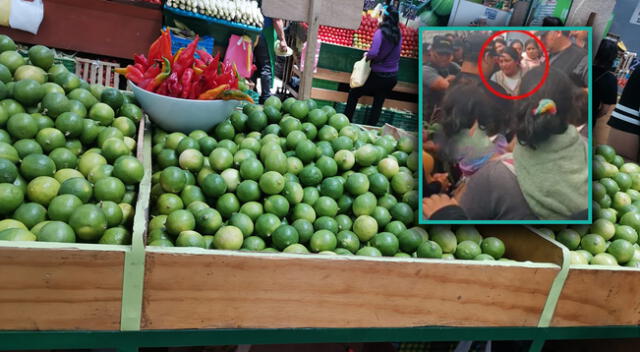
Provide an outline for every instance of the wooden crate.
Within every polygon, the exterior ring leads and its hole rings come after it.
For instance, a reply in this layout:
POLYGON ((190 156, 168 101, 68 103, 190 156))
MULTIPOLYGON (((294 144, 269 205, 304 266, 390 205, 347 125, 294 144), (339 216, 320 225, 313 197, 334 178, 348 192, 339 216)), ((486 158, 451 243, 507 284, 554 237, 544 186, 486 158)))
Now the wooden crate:
POLYGON ((638 285, 640 281, 640 269, 620 267, 590 266, 572 266, 559 299, 552 322, 552 326, 596 326, 619 325, 640 325, 640 289, 638 285))
POLYGON ((506 244, 508 257, 531 263, 460 261, 255 253, 207 250, 195 248, 159 248, 147 247, 146 252, 142 329, 242 328, 365 327, 406 327, 431 325, 454 326, 537 326, 550 289, 562 262, 562 250, 549 241, 522 227, 480 228, 483 235, 500 237, 506 244))
MULTIPOLYGON (((131 250, 131 246, 119 245, 49 243, 45 242, 22 242, 0 241, 0 330, 120 330, 123 292, 123 274, 125 270, 125 255, 131 250)), ((140 122, 138 140, 138 158, 150 158, 150 148, 148 155, 143 155, 144 120, 140 122)), ((143 237, 144 217, 136 216, 133 228, 142 230, 134 231, 132 236, 143 237)), ((136 212, 146 211, 147 205, 139 201, 143 196, 143 190, 139 188, 136 212)))

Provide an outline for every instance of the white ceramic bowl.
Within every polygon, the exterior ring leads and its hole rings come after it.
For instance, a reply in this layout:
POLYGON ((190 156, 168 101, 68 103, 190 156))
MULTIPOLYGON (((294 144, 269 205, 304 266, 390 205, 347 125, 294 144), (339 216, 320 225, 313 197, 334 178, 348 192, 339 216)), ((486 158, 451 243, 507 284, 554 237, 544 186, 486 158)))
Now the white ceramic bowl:
POLYGON ((137 100, 143 109, 149 116, 152 122, 156 124, 167 132, 179 132, 188 133, 194 130, 201 130, 208 131, 218 124, 226 120, 234 109, 240 105, 240 101, 234 100, 222 101, 224 100, 197 100, 176 98, 162 95, 147 91, 137 86, 133 83, 129 81, 137 100))

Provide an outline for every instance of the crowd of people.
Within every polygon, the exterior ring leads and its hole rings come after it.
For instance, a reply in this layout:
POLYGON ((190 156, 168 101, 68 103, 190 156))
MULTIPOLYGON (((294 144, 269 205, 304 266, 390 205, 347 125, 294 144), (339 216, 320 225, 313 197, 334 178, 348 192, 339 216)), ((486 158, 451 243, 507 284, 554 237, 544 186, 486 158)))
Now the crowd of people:
POLYGON ((523 41, 506 33, 489 42, 492 33, 479 31, 436 34, 424 47, 423 86, 423 161, 425 166, 423 184, 423 219, 444 220, 586 220, 588 216, 588 94, 589 60, 583 32, 552 29, 533 33, 545 47, 540 47, 535 39, 523 41), (535 93, 522 97, 536 88, 543 78, 547 64, 548 57, 549 73, 545 81, 535 93), (506 99, 488 89, 484 82, 496 92, 517 98, 506 99))

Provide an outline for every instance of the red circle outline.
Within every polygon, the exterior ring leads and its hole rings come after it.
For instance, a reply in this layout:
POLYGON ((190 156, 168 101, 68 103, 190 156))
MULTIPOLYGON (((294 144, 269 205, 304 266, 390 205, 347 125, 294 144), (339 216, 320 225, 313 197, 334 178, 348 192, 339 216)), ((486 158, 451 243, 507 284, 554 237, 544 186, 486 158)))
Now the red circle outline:
POLYGON ((480 51, 478 58, 478 70, 480 78, 486 88, 495 95, 508 100, 519 100, 530 96, 536 93, 544 84, 548 76, 550 68, 549 55, 547 50, 543 43, 539 38, 528 31, 522 30, 503 30, 495 33, 485 41, 480 51), (514 96, 507 95, 497 91, 488 82, 482 70, 482 65, 486 50, 489 44, 498 36, 504 33, 508 33, 509 32, 516 32, 524 34, 534 39, 537 43, 543 52, 545 57, 545 70, 541 80, 538 85, 529 92, 520 95, 514 96))

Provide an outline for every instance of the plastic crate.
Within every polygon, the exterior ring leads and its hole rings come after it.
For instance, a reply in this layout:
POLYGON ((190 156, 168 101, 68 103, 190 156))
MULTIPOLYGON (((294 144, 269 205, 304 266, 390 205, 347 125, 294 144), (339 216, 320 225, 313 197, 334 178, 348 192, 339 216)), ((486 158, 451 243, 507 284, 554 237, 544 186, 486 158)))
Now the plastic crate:
POLYGON ((416 114, 408 112, 396 111, 387 109, 383 109, 381 116, 378 122, 378 125, 388 124, 408 131, 417 131, 418 120, 416 114))
MULTIPOLYGON (((171 40, 171 46, 172 54, 175 54, 179 49, 188 46, 192 42, 193 38, 189 38, 183 37, 174 33, 170 30, 171 40)), ((197 48, 205 51, 211 54, 213 53, 214 43, 214 38, 209 36, 200 36, 197 48)), ((199 57, 196 53, 194 56, 199 57)))
POLYGON ((119 86, 120 75, 119 75, 112 70, 121 66, 118 63, 80 58, 76 58, 76 62, 75 73, 82 79, 86 81, 90 84, 98 84, 110 87, 118 88, 119 86))
MULTIPOLYGON (((354 113, 351 119, 351 123, 363 124, 367 117, 370 112, 370 107, 366 105, 362 105, 358 104, 354 113)), ((346 109, 346 103, 336 103, 335 107, 336 113, 344 113, 346 109)))

